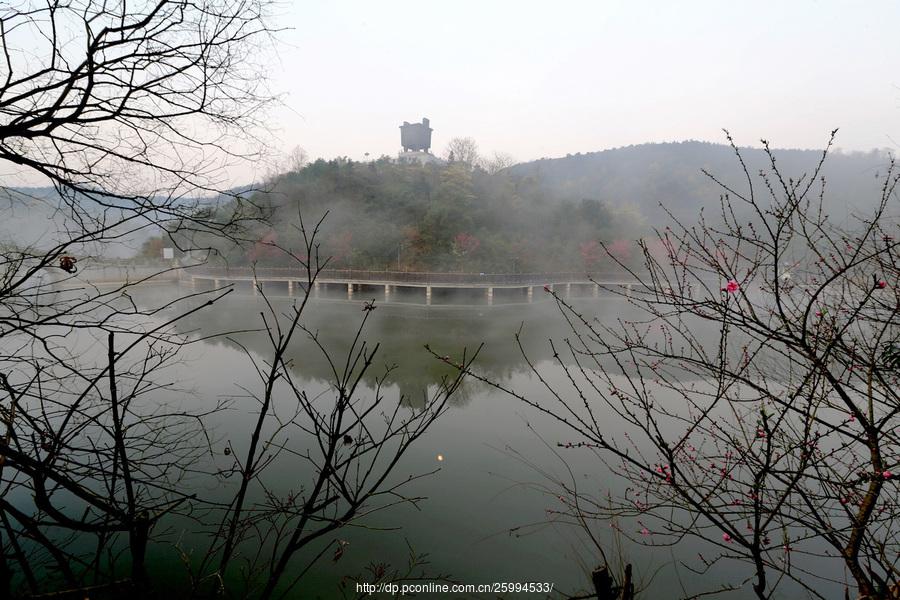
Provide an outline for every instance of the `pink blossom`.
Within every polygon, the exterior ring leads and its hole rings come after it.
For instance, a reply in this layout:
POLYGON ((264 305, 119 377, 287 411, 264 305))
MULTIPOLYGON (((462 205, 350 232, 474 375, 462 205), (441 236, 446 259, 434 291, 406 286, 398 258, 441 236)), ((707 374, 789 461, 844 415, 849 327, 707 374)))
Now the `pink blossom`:
POLYGON ((886 470, 886 471, 883 472, 882 475, 884 479, 889 479, 892 477, 892 473, 891 472, 886 470))
POLYGON ((650 534, 650 532, 648 528, 645 527, 640 530, 641 535, 646 536, 650 534))
POLYGON ((722 288, 722 291, 725 291, 729 293, 736 293, 740 288, 739 284, 735 279, 730 279, 727 283, 725 287, 722 288))
POLYGON ((722 538, 726 543, 731 543, 732 541, 732 537, 727 533, 723 533, 722 538))
POLYGON ((887 287, 887 282, 883 280, 878 280, 876 284, 876 288, 881 289, 883 289, 887 287))

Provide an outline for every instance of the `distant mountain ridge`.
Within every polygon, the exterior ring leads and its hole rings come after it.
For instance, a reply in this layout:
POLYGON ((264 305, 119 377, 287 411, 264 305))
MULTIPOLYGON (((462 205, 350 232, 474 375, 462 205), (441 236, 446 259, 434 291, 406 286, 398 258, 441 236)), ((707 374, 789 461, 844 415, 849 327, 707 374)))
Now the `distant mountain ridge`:
MULTIPOLYGON (((0 187, 0 208, 4 217, 0 226, 0 243, 19 247, 46 248, 71 238, 66 227, 72 225, 70 212, 63 204, 55 188, 50 186, 36 187, 0 187)), ((92 244, 85 248, 78 247, 81 251, 110 258, 127 258, 133 256, 147 239, 161 234, 162 230, 155 226, 148 226, 111 241, 107 240, 100 244, 92 244)), ((175 204, 187 208, 213 206, 222 201, 222 196, 200 197, 184 197, 175 204)), ((86 198, 80 207, 87 215, 100 216, 106 209, 86 198)), ((248 185, 230 191, 237 194, 254 188, 248 185)))
MULTIPOLYGON (((748 182, 733 149, 727 145, 692 141, 676 143, 645 144, 518 164, 493 174, 458 162, 445 165, 403 165, 387 157, 365 163, 343 160, 318 160, 272 179, 269 191, 252 194, 262 211, 272 217, 270 223, 252 226, 259 241, 276 240, 287 246, 296 245, 298 208, 309 223, 328 215, 321 234, 322 255, 332 257, 332 265, 342 268, 493 271, 505 272, 592 268, 604 260, 597 243, 613 243, 625 253, 635 240, 671 223, 669 214, 689 226, 697 222, 703 209, 709 222, 719 221, 719 199, 724 190, 703 171, 738 193, 746 193, 748 182)), ((827 182, 825 209, 839 225, 854 212, 867 213, 880 197, 890 158, 886 152, 831 153, 821 171, 827 182)), ((0 228, 0 241, 41 246, 55 239, 47 224, 61 225, 53 188, 5 189, 7 218, 0 228)), ((794 180, 813 171, 821 158, 821 150, 774 150, 783 177, 794 180)), ((280 265, 284 258, 263 242, 250 249, 222 245, 221 250, 230 262, 280 265)), ((740 148, 763 209, 769 203, 768 192, 757 172, 771 172, 771 162, 760 148, 740 148)), ((108 256, 133 256, 147 239, 162 232, 150 228, 96 251, 108 256)), ((225 220, 238 208, 225 197, 202 199, 184 198, 185 206, 204 206, 225 220)), ((741 221, 755 220, 750 208, 737 202, 734 210, 741 221)), ((220 240, 207 239, 201 244, 219 247, 220 240)), ((247 186, 231 190, 238 193, 251 189, 247 186)))
MULTIPOLYGON (((647 220, 656 222, 666 218, 660 204, 679 218, 697 217, 698 207, 715 208, 723 190, 702 172, 705 170, 740 193, 747 191, 747 181, 733 149, 729 145, 695 141, 680 142, 645 144, 517 164, 509 169, 516 178, 533 180, 550 197, 563 199, 592 198, 616 205, 632 204, 647 220)), ((883 151, 849 153, 833 152, 826 158, 822 172, 826 180, 825 205, 841 219, 848 210, 863 209, 877 200, 889 162, 889 155, 883 151)), ((778 167, 786 178, 798 178, 813 171, 822 156, 822 150, 773 149, 778 167)), ((762 149, 742 147, 740 151, 760 195, 766 192, 758 175, 760 170, 771 171, 770 161, 762 149)))

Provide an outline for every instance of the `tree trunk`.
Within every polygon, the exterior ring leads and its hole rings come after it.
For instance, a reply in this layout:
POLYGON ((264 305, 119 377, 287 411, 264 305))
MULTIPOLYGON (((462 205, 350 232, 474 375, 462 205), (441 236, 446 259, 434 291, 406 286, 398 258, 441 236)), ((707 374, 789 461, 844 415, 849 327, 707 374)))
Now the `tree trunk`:
POLYGON ((621 595, 621 600, 634 600, 634 585, 632 579, 632 565, 628 563, 625 567, 624 578, 621 595))
POLYGON ((624 572, 624 579, 621 587, 617 586, 607 567, 599 567, 592 572, 591 577, 598 600, 634 600, 634 587, 632 579, 632 568, 631 564, 626 564, 624 572))
POLYGON ((592 572, 591 576, 598 600, 618 600, 618 594, 612 578, 609 573, 608 569, 605 567, 599 567, 592 572))
POLYGON ((149 579, 146 567, 146 552, 151 524, 150 520, 144 517, 137 517, 134 522, 129 533, 129 541, 132 563, 132 580, 140 586, 148 583, 149 579))

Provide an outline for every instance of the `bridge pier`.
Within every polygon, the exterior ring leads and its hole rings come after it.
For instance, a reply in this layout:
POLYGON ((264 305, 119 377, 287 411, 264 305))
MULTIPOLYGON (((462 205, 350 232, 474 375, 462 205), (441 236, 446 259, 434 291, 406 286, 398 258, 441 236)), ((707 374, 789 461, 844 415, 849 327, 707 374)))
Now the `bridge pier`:
POLYGON ((426 286, 426 305, 430 306, 432 303, 432 290, 431 286, 426 286))
POLYGON ((390 285, 385 283, 384 288, 384 302, 386 303, 390 301, 390 285))
POLYGON ((598 297, 599 285, 595 283, 596 284, 593 284, 592 294, 594 298, 597 298, 598 297))
POLYGON ((348 282, 347 287, 347 298, 348 300, 352 300, 353 296, 353 284, 348 282))
POLYGON ((493 288, 489 286, 486 290, 486 295, 488 307, 493 305, 493 288))
POLYGON ((566 283, 565 296, 568 300, 571 296, 571 283, 566 283))
POLYGON ((252 281, 253 290, 253 294, 254 296, 258 296, 260 291, 260 286, 259 282, 255 277, 252 281))
POLYGON ((220 280, 218 279, 214 279, 214 289, 218 289, 220 286, 220 280))
POLYGON ((288 296, 293 298, 294 294, 294 283, 292 280, 288 280, 287 284, 288 288, 288 296))
POLYGON ((320 294, 320 285, 318 281, 315 281, 313 285, 313 294, 314 298, 319 298, 320 294))
POLYGON ((533 303, 533 299, 534 287, 530 285, 527 289, 527 299, 528 303, 533 303))

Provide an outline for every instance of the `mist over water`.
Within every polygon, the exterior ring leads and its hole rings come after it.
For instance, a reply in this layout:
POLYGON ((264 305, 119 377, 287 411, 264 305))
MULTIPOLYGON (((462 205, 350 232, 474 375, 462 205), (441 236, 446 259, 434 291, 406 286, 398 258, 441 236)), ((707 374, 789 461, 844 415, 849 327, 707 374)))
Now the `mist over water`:
MULTIPOLYGON (((577 486, 579 492, 602 498, 607 492, 621 492, 624 486, 601 467, 593 451, 558 448, 558 444, 577 440, 547 416, 477 381, 467 380, 451 401, 447 412, 403 460, 396 481, 411 475, 432 473, 414 482, 406 492, 423 499, 414 506, 397 506, 339 534, 349 544, 340 562, 320 561, 311 572, 303 590, 328 596, 342 577, 359 575, 373 562, 404 566, 411 548, 428 555, 427 573, 469 583, 522 580, 555 582, 555 589, 573 593, 590 588, 589 572, 596 567, 597 553, 579 529, 554 517, 562 502, 553 478, 577 486)), ((531 371, 513 338, 519 330, 524 350, 550 385, 567 390, 567 377, 555 362, 549 340, 559 343, 570 334, 554 302, 545 299, 533 304, 509 306, 422 306, 381 304, 375 309, 362 337, 370 346, 379 345, 374 368, 366 379, 364 394, 370 394, 388 367, 394 366, 383 390, 390 404, 399 401, 409 407, 419 407, 426 393, 454 370, 424 350, 427 343, 437 354, 458 357, 481 346, 475 370, 547 407, 556 406, 552 396, 531 371)), ((178 326, 195 339, 230 331, 245 332, 207 339, 183 350, 184 363, 167 374, 184 393, 174 393, 171 400, 199 410, 227 398, 229 407, 204 418, 217 449, 233 442, 239 455, 256 406, 246 391, 260 391, 260 384, 244 353, 265 357, 267 337, 259 330, 263 298, 239 292, 226 298, 216 310, 201 311, 178 326)), ((725 563, 698 580, 682 567, 673 568, 673 560, 694 564, 704 545, 687 540, 674 549, 649 549, 624 542, 621 559, 632 562, 650 597, 661 597, 675 586, 691 592, 705 591, 741 572, 740 565, 725 563)), ((303 324, 340 357, 363 314, 362 303, 320 298, 310 305, 303 324)), ((308 339, 298 338, 287 352, 293 374, 311 396, 327 392, 330 368, 308 339)), ((300 489, 312 474, 304 463, 284 456, 265 472, 266 482, 282 494, 300 489)), ((583 313, 607 325, 638 314, 625 297, 577 299, 576 304, 583 313)), ((147 288, 137 296, 143 304, 155 305, 179 292, 171 287, 147 288)), ((206 499, 227 498, 234 480, 220 487, 197 480, 197 491, 206 499)), ((618 539, 608 522, 593 523, 594 534, 612 549, 618 539)), ((268 299, 282 312, 300 299, 273 295, 268 299)), ((610 437, 622 435, 611 413, 601 426, 610 437)), ((156 548, 159 565, 174 563, 172 553, 156 548)), ((621 521, 631 537, 640 535, 632 520, 621 521)), ((304 447, 302 432, 290 433, 293 447, 304 447)), ((189 546, 194 536, 187 524, 181 543, 189 546)), ((218 453, 216 463, 225 468, 230 459, 218 453)), ((791 598, 793 593, 787 585, 778 597, 791 598)))
POLYGON ((478 596, 626 600, 725 598, 882 600, 900 598, 900 170, 900 54, 896 50, 900 3, 888 0, 743 1, 372 2, 282 3, 271 0, 19 0, 0 4, 0 591, 0 598, 239 600, 375 598, 363 583, 553 584, 552 594, 496 591, 478 596))

